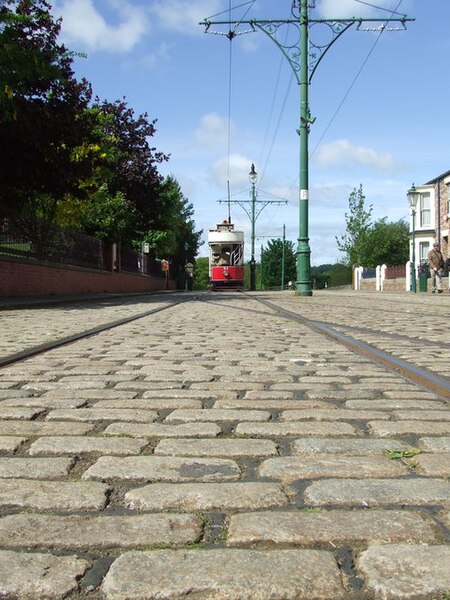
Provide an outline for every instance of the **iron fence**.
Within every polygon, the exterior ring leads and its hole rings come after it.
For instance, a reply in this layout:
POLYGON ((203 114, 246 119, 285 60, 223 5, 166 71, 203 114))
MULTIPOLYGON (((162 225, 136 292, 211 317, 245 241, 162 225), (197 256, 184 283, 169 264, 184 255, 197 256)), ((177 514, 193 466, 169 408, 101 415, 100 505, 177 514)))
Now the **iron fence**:
POLYGON ((385 277, 386 279, 390 279, 405 278, 406 276, 406 265, 396 265, 394 266, 388 266, 385 273, 385 277))
POLYGON ((35 261, 48 261, 100 269, 107 269, 107 245, 102 241, 85 234, 54 229, 43 239, 33 239, 8 231, 4 226, 0 233, 0 255, 19 258, 24 258, 35 261))
MULTIPOLYGON (((111 266, 111 244, 79 232, 74 232, 53 228, 50 234, 45 235, 45 242, 42 238, 33 240, 29 237, 14 232, 8 228, 7 223, 0 227, 0 255, 17 258, 23 258, 28 261, 41 262, 53 262, 102 270, 109 270, 111 266)), ((160 260, 154 259, 145 254, 135 251, 128 247, 117 245, 120 251, 119 269, 127 272, 164 278, 166 274, 162 269, 162 264, 160 260)))

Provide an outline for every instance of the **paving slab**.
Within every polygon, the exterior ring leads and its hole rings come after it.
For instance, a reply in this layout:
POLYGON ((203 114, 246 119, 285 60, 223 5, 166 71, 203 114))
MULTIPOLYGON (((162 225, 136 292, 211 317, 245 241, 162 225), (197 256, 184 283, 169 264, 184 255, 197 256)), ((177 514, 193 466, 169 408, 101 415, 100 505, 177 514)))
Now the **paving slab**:
POLYGON ((52 458, 26 458, 22 457, 4 458, 0 457, 0 478, 48 479, 59 478, 67 476, 73 464, 73 459, 58 457, 52 458))
POLYGON ((41 510, 72 511, 83 510, 92 511, 101 510, 106 506, 108 487, 103 484, 95 482, 83 482, 77 481, 73 482, 61 481, 38 481, 22 479, 5 479, 1 481, 0 494, 0 507, 16 507, 22 509, 41 510))
POLYGON ((388 439, 351 438, 349 439, 317 438, 304 438, 302 439, 294 440, 292 444, 292 454, 324 454, 324 453, 337 454, 358 455, 365 456, 369 454, 384 454, 388 451, 406 451, 412 447, 402 440, 388 439))
POLYGON ((171 438, 173 437, 182 438, 186 437, 215 438, 223 431, 216 423, 186 423, 175 425, 168 425, 160 423, 155 423, 146 425, 133 423, 114 423, 105 428, 104 434, 113 436, 122 435, 127 435, 135 437, 160 438, 171 438))
POLYGON ((222 456, 227 457, 238 457, 242 456, 253 457, 259 457, 276 456, 278 453, 276 444, 270 440, 227 439, 210 439, 206 440, 190 439, 178 439, 174 440, 168 439, 159 442, 155 448, 154 454, 164 456, 181 456, 218 457, 222 456))
POLYGON ((307 487, 304 494, 305 502, 313 506, 336 505, 372 507, 387 505, 450 505, 450 482, 435 478, 385 479, 363 480, 346 478, 341 480, 331 479, 324 479, 313 483, 307 487))
POLYGON ((142 456, 122 458, 118 457, 102 456, 92 466, 87 469, 83 475, 83 479, 94 479, 103 481, 112 479, 146 481, 183 482, 195 480, 204 482, 211 481, 223 481, 240 479, 241 473, 240 469, 236 462, 228 459, 218 459, 181 457, 142 456))
POLYGON ((0 435, 5 436, 49 436, 53 435, 62 436, 84 435, 86 433, 91 432, 94 428, 92 424, 84 423, 53 422, 35 421, 0 421, 0 435))
POLYGON ((159 415, 156 412, 148 410, 129 409, 115 409, 79 408, 77 409, 63 409, 50 411, 46 418, 50 421, 64 421, 62 420, 73 421, 91 422, 102 421, 114 421, 135 422, 146 423, 155 421, 159 415))
POLYGON ((86 572, 90 565, 89 561, 73 556, 55 556, 51 554, 16 552, 0 550, 0 596, 7 598, 16 598, 26 600, 34 600, 38 598, 55 599, 61 599, 71 592, 78 589, 78 579, 86 572))
POLYGON ((0 518, 0 543, 3 547, 16 548, 23 547, 25 538, 27 548, 37 548, 87 550, 94 551, 115 548, 125 549, 144 548, 159 544, 182 545, 193 543, 199 539, 203 528, 203 521, 200 516, 180 514, 171 515, 167 514, 96 516, 64 516, 33 514, 15 514, 0 518))
POLYGON ((81 436, 52 436, 48 437, 41 437, 30 445, 29 452, 30 456, 51 455, 68 455, 75 456, 84 454, 131 455, 138 455, 148 444, 148 440, 136 438, 132 439, 122 438, 117 438, 81 436))
POLYGON ((399 544, 386 546, 374 545, 360 555, 357 561, 357 571, 364 577, 367 589, 378 599, 395 600, 399 599, 412 600, 441 597, 450 591, 450 547, 441 545, 428 546, 424 544, 417 545, 399 544))
POLYGON ((407 466, 397 461, 391 461, 384 457, 374 456, 340 456, 324 454, 322 455, 272 458, 264 461, 258 469, 258 475, 263 478, 277 479, 290 483, 296 480, 321 478, 326 477, 334 477, 345 478, 352 477, 357 473, 360 478, 373 477, 397 477, 408 474, 407 466))
POLYGON ((322 422, 314 423, 294 421, 288 422, 255 423, 251 422, 238 423, 235 430, 237 436, 266 437, 284 437, 304 435, 305 436, 343 436, 356 435, 355 427, 349 424, 345 423, 322 422))
POLYGON ((2 435, 0 438, 0 452, 5 453, 12 453, 16 450, 25 442, 27 438, 22 437, 6 436, 2 435))
POLYGON ((152 484, 131 490, 125 494, 125 505, 130 508, 138 510, 145 510, 206 511, 218 512, 225 510, 256 510, 287 505, 288 498, 280 485, 273 483, 251 482, 238 482, 234 483, 208 483, 152 484))
POLYGON ((433 521, 424 513, 415 512, 372 510, 355 510, 351 511, 333 510, 328 511, 322 510, 317 512, 299 511, 276 512, 274 511, 243 513, 231 516, 226 545, 237 546, 251 546, 257 543, 287 545, 304 545, 319 544, 329 548, 360 543, 373 543, 414 542, 414 541, 435 543, 438 539, 433 521))
POLYGON ((286 600, 302 599, 333 600, 346 597, 335 559, 331 553, 318 550, 291 550, 263 551, 234 549, 217 549, 213 550, 187 550, 179 552, 168 550, 149 552, 130 552, 122 554, 112 565, 102 585, 102 590, 107 600, 141 600, 153 598, 180 598, 189 595, 220 600, 267 600, 280 597, 286 600))

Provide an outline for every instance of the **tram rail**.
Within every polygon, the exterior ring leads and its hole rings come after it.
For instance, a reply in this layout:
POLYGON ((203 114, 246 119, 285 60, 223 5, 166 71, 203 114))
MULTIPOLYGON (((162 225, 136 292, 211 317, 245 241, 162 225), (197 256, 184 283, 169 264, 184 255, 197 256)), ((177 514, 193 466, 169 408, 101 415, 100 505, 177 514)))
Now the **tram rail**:
MULTIPOLYGON (((330 338, 354 352, 401 375, 406 379, 423 388, 438 394, 446 399, 450 399, 450 379, 432 372, 428 369, 396 356, 392 353, 381 350, 373 344, 357 338, 362 334, 366 337, 373 334, 373 329, 369 328, 355 327, 348 324, 336 323, 329 319, 325 319, 321 321, 305 316, 303 306, 298 305, 300 310, 293 311, 281 306, 274 301, 268 301, 266 295, 239 293, 239 298, 253 300, 268 308, 281 317, 301 323, 322 336, 330 338)), ((50 342, 39 344, 20 352, 15 353, 0 359, 0 368, 19 362, 43 353, 127 324, 175 307, 187 302, 199 300, 219 304, 227 297, 227 292, 233 296, 233 292, 228 290, 220 294, 220 298, 210 292, 200 293, 196 295, 184 295, 171 298, 166 305, 160 306, 119 319, 108 321, 102 324, 50 342)), ((426 346, 432 343, 425 339, 420 340, 413 338, 416 345, 426 346)), ((379 336, 394 335, 395 339, 399 340, 399 334, 390 334, 378 331, 379 336)), ((403 341, 411 341, 411 337, 403 335, 403 341)), ((450 344, 444 342, 438 344, 450 348, 450 344)), ((233 307, 227 303, 227 310, 233 307)), ((33 304, 27 308, 33 309, 33 304)))

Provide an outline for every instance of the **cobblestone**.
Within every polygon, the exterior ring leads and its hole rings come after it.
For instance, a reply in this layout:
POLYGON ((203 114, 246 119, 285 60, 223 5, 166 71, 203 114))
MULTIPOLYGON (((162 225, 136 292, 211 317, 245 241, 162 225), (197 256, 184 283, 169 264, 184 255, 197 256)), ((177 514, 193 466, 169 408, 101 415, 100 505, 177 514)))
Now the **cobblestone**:
POLYGON ((45 479, 60 478, 67 475, 73 463, 72 459, 64 458, 26 458, 19 457, 15 458, 0 458, 0 478, 14 478, 37 479, 45 479))
POLYGON ((286 505, 288 500, 286 495, 278 484, 254 482, 233 483, 171 484, 153 484, 129 491, 125 497, 125 504, 132 509, 144 510, 209 511, 236 510, 255 510, 286 505))
POLYGON ((0 550, 0 596, 7 598, 18 598, 26 600, 32 600, 37 598, 60 599, 78 587, 77 580, 85 573, 90 563, 74 556, 56 556, 49 554, 28 553, 7 551, 0 550))
POLYGON ((432 521, 419 513, 405 513, 401 511, 391 511, 373 510, 354 512, 332 510, 314 513, 306 512, 262 512, 244 513, 231 516, 227 545, 251 546, 257 543, 285 545, 303 545, 320 544, 329 547, 345 546, 355 543, 390 543, 402 541, 407 542, 436 542, 437 538, 432 521))
POLYGON ((199 516, 178 514, 174 515, 161 514, 122 516, 102 516, 94 517, 16 514, 0 518, 0 543, 3 547, 22 548, 24 536, 27 540, 27 547, 38 548, 84 550, 95 550, 111 548, 146 548, 158 544, 170 544, 183 545, 195 542, 199 539, 203 526, 203 521, 199 516))
MULTIPOLYGON (((447 573, 450 523, 450 432, 448 397, 311 330, 302 319, 310 318, 447 379, 450 347, 443 323, 448 316, 448 296, 361 294, 328 290, 304 299, 288 292, 255 294, 182 294, 183 302, 166 310, 0 369, 0 595, 13 599, 62 598, 73 600, 178 599, 185 596, 229 600, 363 600, 436 600, 450 591, 447 573), (300 316, 300 322, 275 313, 269 306, 256 302, 261 297, 300 316), (431 309, 438 319, 428 320, 431 309)), ((111 300, 2 312, 5 335, 0 344, 3 354, 103 322, 171 304, 180 294, 111 300)))
POLYGON ((56 436, 52 437, 41 437, 30 445, 29 453, 31 456, 48 455, 77 455, 89 453, 115 455, 138 455, 148 443, 148 440, 118 438, 75 436, 67 436, 63 437, 56 436))
POLYGON ((131 552, 123 554, 114 562, 103 583, 102 590, 107 600, 119 600, 126 598, 136 600, 148 597, 180 598, 188 594, 224 600, 268 600, 272 598, 298 599, 303 598, 315 598, 319 600, 333 600, 345 597, 337 565, 331 553, 317 550, 284 550, 268 552, 234 549, 201 550, 188 550, 181 552, 166 550, 150 552, 131 552))
POLYGON ((450 563, 450 547, 440 545, 430 546, 422 545, 393 544, 392 546, 373 546, 361 554, 357 563, 357 567, 361 574, 366 577, 367 587, 371 592, 375 593, 377 598, 384 598, 388 600, 400 598, 427 598, 448 593, 450 586, 450 571, 448 567, 450 563))
POLYGON ((234 461, 223 459, 200 459, 172 457, 148 456, 143 456, 120 458, 103 456, 83 474, 83 479, 111 480, 109 479, 179 482, 195 480, 200 481, 218 481, 235 480, 240 477, 240 469, 234 461))
POLYGON ((343 505, 369 507, 380 506, 392 504, 403 505, 450 504, 450 483, 437 479, 418 479, 392 480, 385 479, 365 480, 354 479, 334 480, 323 480, 314 483, 305 490, 305 501, 313 506, 333 505, 338 506, 343 505))

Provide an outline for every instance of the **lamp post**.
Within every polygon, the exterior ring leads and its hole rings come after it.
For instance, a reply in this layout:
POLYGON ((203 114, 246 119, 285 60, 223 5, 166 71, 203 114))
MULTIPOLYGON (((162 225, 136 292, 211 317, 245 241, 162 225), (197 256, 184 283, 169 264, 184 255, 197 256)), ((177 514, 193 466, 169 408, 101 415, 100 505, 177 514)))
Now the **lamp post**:
POLYGON ((254 164, 252 162, 251 169, 249 175, 249 180, 252 186, 251 221, 251 249, 250 272, 250 291, 256 291, 255 266, 255 203, 256 199, 255 186, 257 179, 257 174, 255 170, 254 164))
POLYGON ((413 183, 410 190, 407 192, 407 196, 409 204, 411 208, 412 220, 412 250, 411 273, 411 292, 416 293, 416 284, 415 251, 415 220, 416 208, 417 204, 420 194, 413 183))

